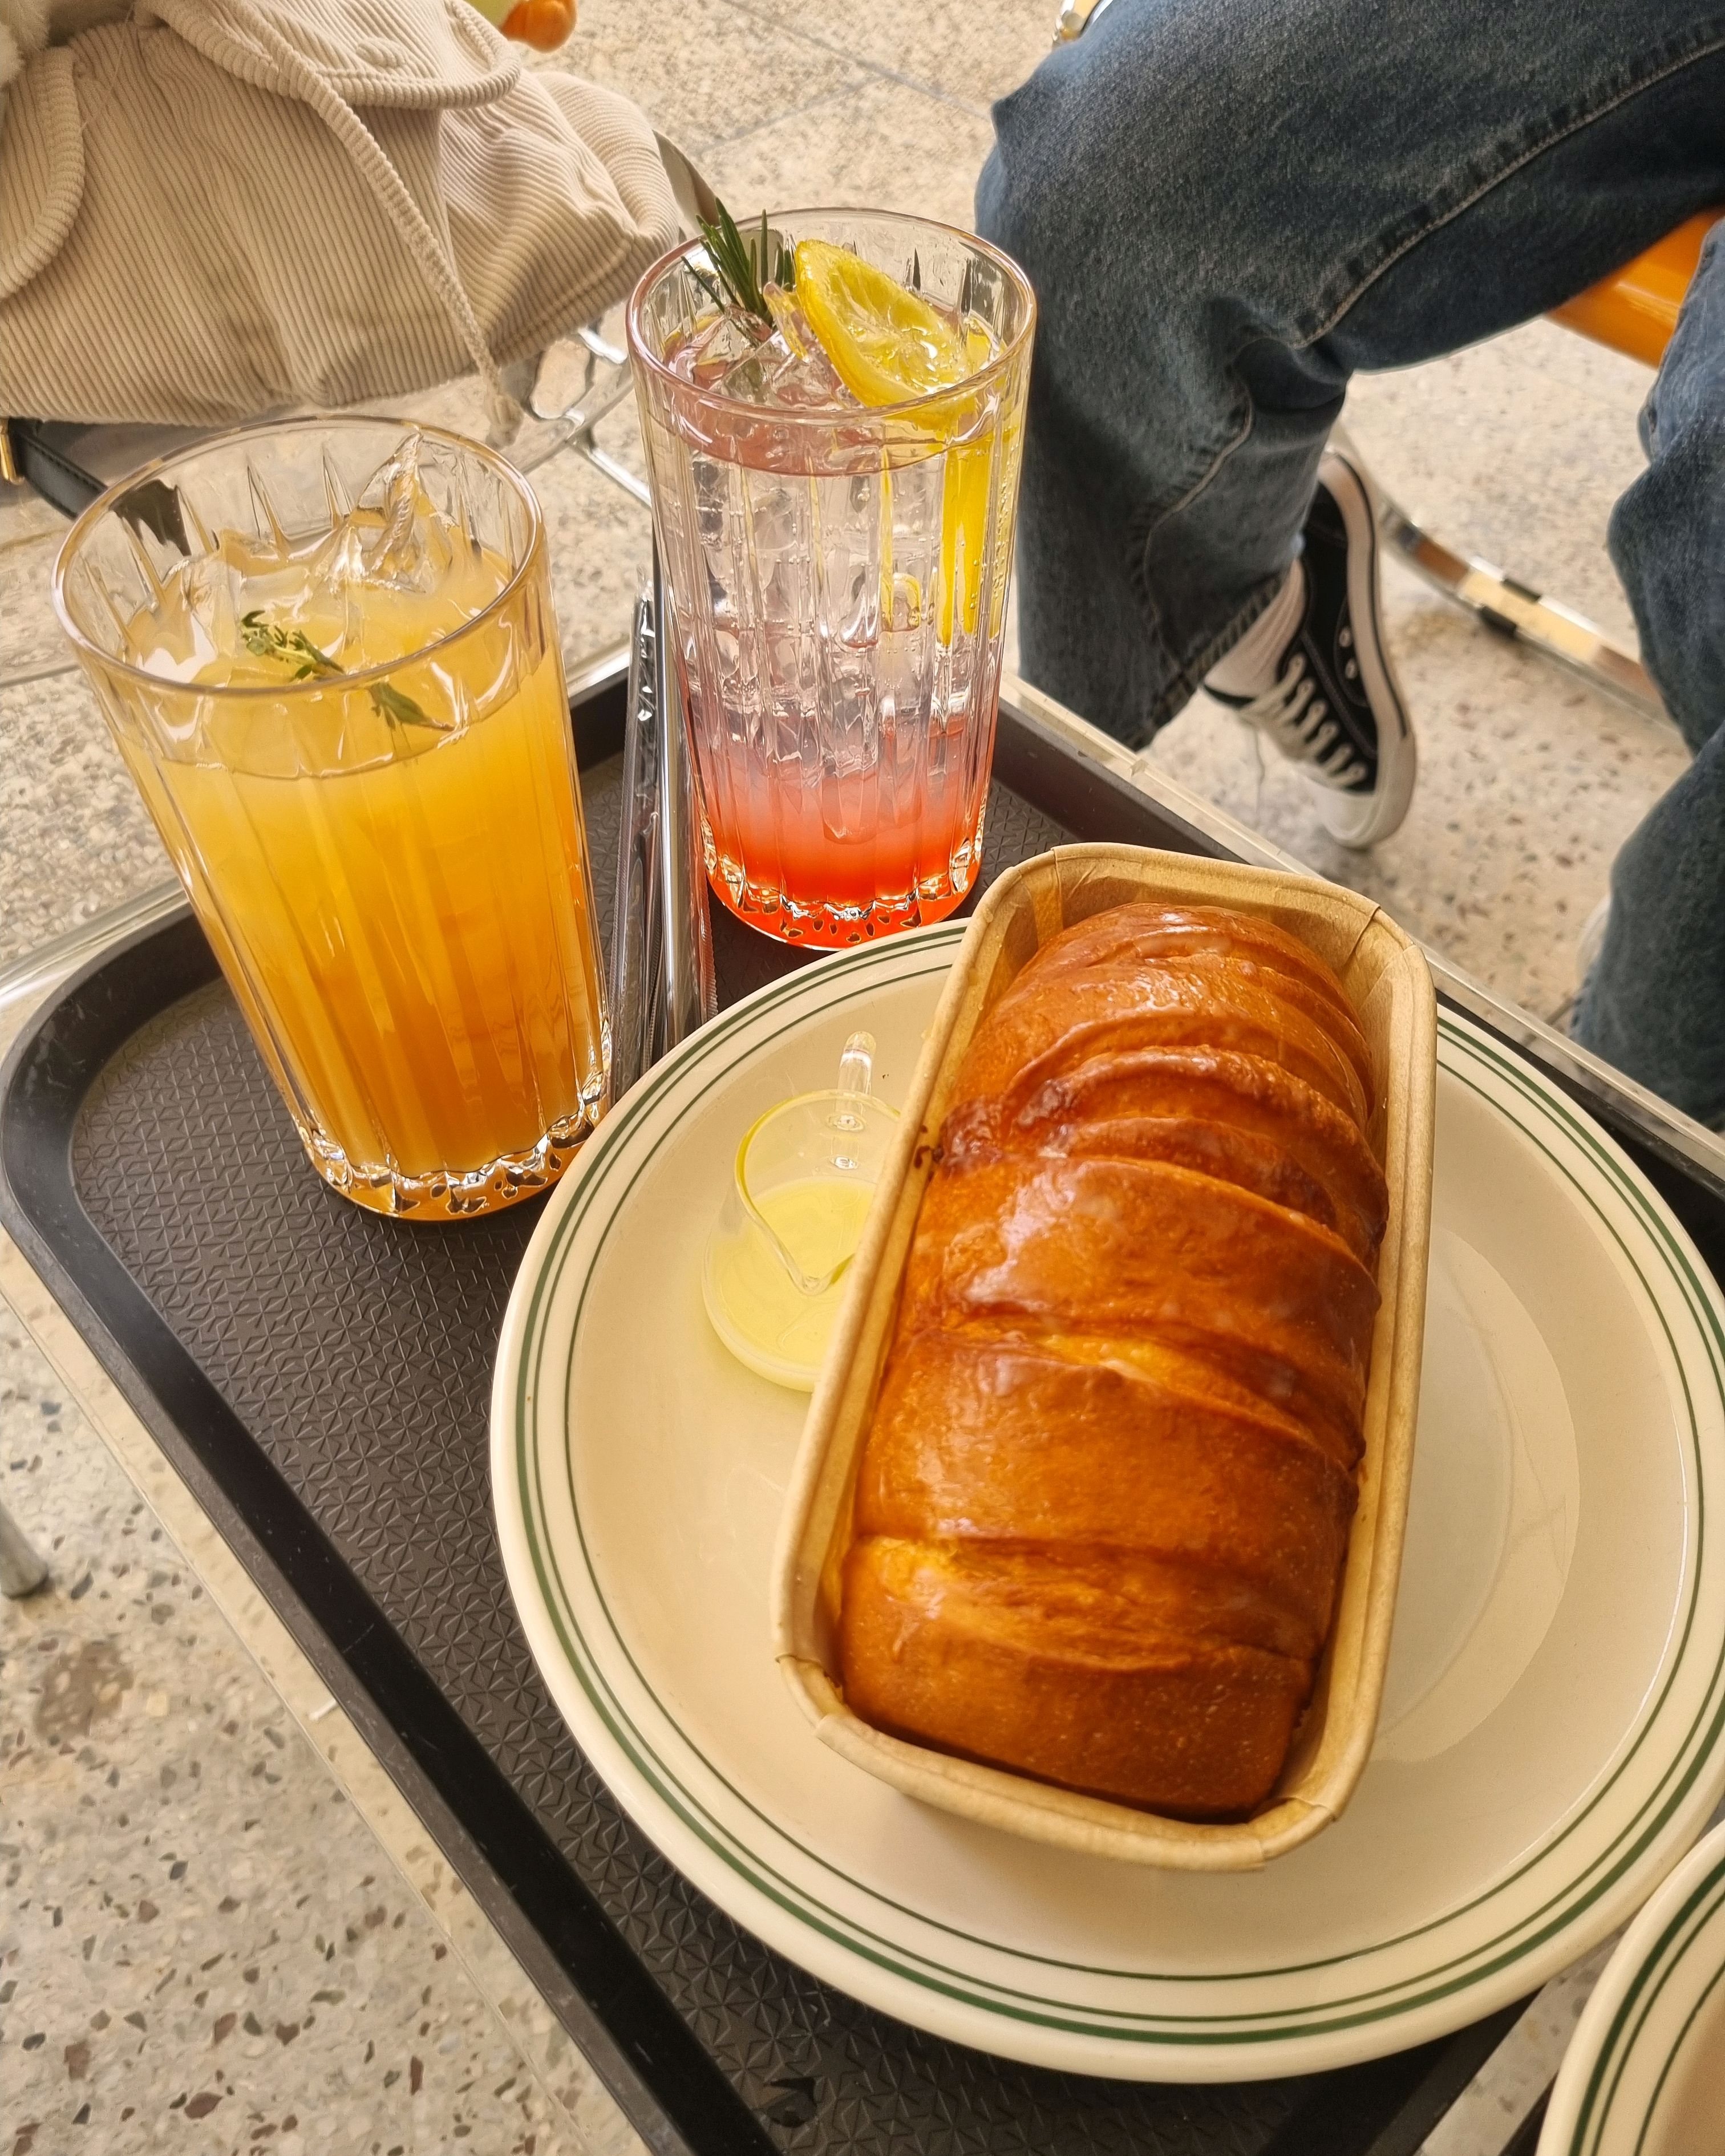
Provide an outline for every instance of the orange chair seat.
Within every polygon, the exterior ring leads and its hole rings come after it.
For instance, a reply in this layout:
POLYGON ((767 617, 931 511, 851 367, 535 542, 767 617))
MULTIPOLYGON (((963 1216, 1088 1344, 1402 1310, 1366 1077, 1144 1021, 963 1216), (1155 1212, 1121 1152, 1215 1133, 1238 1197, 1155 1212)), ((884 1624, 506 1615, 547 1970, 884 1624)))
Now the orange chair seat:
POLYGON ((1552 313, 1550 318, 1584 335, 1656 368, 1674 331, 1681 304, 1694 275, 1706 234, 1725 213, 1724 207, 1698 213, 1681 224, 1640 255, 1552 313))

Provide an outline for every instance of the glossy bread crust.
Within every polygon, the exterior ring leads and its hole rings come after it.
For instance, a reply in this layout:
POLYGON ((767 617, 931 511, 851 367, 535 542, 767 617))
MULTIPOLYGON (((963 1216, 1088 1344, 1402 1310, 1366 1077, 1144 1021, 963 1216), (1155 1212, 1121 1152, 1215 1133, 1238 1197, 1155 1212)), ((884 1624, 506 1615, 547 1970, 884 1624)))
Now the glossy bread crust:
POLYGON ((1086 1595, 1065 1575, 1024 1580, 1009 1568, 957 1567, 942 1545, 874 1538, 855 1547, 845 1569, 846 1701, 862 1718, 893 1732, 1085 1792, 1199 1819, 1246 1808, 1278 1774, 1309 1687, 1305 1665, 1295 1658, 1203 1635, 1189 1624, 1163 1630, 1137 1622, 1127 1594, 1086 1595))
POLYGON ((1078 1789, 1198 1820, 1242 1815, 1265 1800, 1280 1774, 1329 1628, 1353 1512, 1386 1192, 1368 1139, 1374 1075, 1357 1018, 1322 961, 1274 925, 1219 909, 1132 905, 1092 918, 1045 945, 978 1027, 962 1069, 913 1238, 896 1333, 860 1468, 839 1621, 845 1700, 877 1727, 1078 1789))
POLYGON ((1234 1050, 1279 1066, 1328 1100, 1363 1128, 1369 1113, 1365 1086, 1353 1059, 1330 1027, 1288 998, 1273 980, 1235 960, 1205 958, 1147 959, 1136 970, 1114 967, 1093 972, 1058 971, 1026 989, 1017 987, 995 1007, 975 1037, 959 1073, 959 1097, 1000 1091, 1032 1060, 1053 1054, 1055 1068, 1070 1068, 1103 1050, 1158 1046, 1234 1050))
POLYGON ((1373 1264, 1387 1221, 1386 1180, 1358 1122, 1272 1060, 1234 1051, 1194 1046, 1093 1051, 1076 1062, 1064 1062, 1061 1043, 1052 1053, 1034 1060, 999 1091, 958 1096, 942 1133, 943 1156, 955 1168, 994 1152, 1105 1152, 1123 1157, 1166 1158, 1213 1173, 1301 1211, 1339 1234, 1363 1264, 1373 1264))
POLYGON ((1199 1369, 1176 1355, 1097 1359, 1091 1341, 1066 1337, 1045 1346, 926 1331, 896 1358, 880 1403, 855 1496, 857 1534, 946 1542, 1004 1553, 1010 1546, 1156 1558, 1195 1581, 1207 1574, 1263 1609, 1254 1643, 1309 1656, 1322 1646, 1354 1503, 1353 1476, 1292 1419, 1217 1395, 1199 1369), (1265 1504, 1243 1515, 1235 1495, 1243 1478, 1262 1489, 1265 1504))

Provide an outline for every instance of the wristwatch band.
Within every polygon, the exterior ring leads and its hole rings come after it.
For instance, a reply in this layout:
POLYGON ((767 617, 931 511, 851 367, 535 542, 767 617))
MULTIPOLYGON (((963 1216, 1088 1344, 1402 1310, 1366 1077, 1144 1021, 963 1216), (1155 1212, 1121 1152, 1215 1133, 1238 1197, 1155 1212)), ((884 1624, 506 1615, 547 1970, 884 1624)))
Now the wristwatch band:
POLYGON ((1111 3, 1111 0, 1063 0, 1055 31, 1054 44, 1058 44, 1075 41, 1111 3))

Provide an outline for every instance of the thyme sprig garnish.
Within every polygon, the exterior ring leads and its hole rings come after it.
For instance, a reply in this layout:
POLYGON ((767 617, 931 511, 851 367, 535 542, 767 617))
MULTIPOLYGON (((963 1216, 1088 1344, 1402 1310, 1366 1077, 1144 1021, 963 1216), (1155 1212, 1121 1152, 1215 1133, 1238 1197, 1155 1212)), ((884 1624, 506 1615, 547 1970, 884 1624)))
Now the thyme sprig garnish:
POLYGON ((734 316, 742 316, 751 334, 771 334, 776 324, 762 289, 763 282, 773 282, 788 291, 794 286, 795 268, 793 252, 770 232, 766 212, 762 213, 757 234, 752 231, 746 240, 723 202, 716 202, 716 219, 700 219, 700 229, 715 275, 711 277, 690 262, 690 273, 716 305, 734 316))
MULTIPOLYGON (((290 680, 341 677, 346 670, 317 646, 301 629, 286 629, 268 621, 261 609, 254 609, 241 617, 242 638, 247 649, 256 658, 291 666, 290 680)), ((435 726, 435 722, 416 701, 388 683, 368 685, 368 694, 381 715, 392 725, 435 726)))

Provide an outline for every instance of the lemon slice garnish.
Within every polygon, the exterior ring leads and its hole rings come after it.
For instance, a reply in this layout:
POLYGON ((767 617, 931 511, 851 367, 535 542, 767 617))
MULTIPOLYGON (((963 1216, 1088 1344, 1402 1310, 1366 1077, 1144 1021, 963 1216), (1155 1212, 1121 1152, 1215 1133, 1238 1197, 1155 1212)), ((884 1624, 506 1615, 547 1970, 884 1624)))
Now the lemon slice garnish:
MULTIPOLYGON (((875 265, 832 244, 809 239, 795 249, 795 300, 844 385, 865 406, 887 406, 957 387, 988 362, 995 350, 987 331, 972 320, 961 328, 916 294, 875 265)), ((985 563, 983 559, 994 502, 995 444, 991 430, 964 440, 980 415, 967 400, 948 400, 937 408, 932 438, 946 447, 939 582, 934 598, 938 640, 950 647, 956 632, 975 634, 985 563)), ((883 587, 890 606, 890 512, 888 551, 883 587)))
POLYGON ((924 299, 873 264, 830 243, 805 239, 795 248, 795 297, 840 379, 861 403, 872 406, 889 405, 957 384, 973 371, 971 357, 962 333, 924 299))

